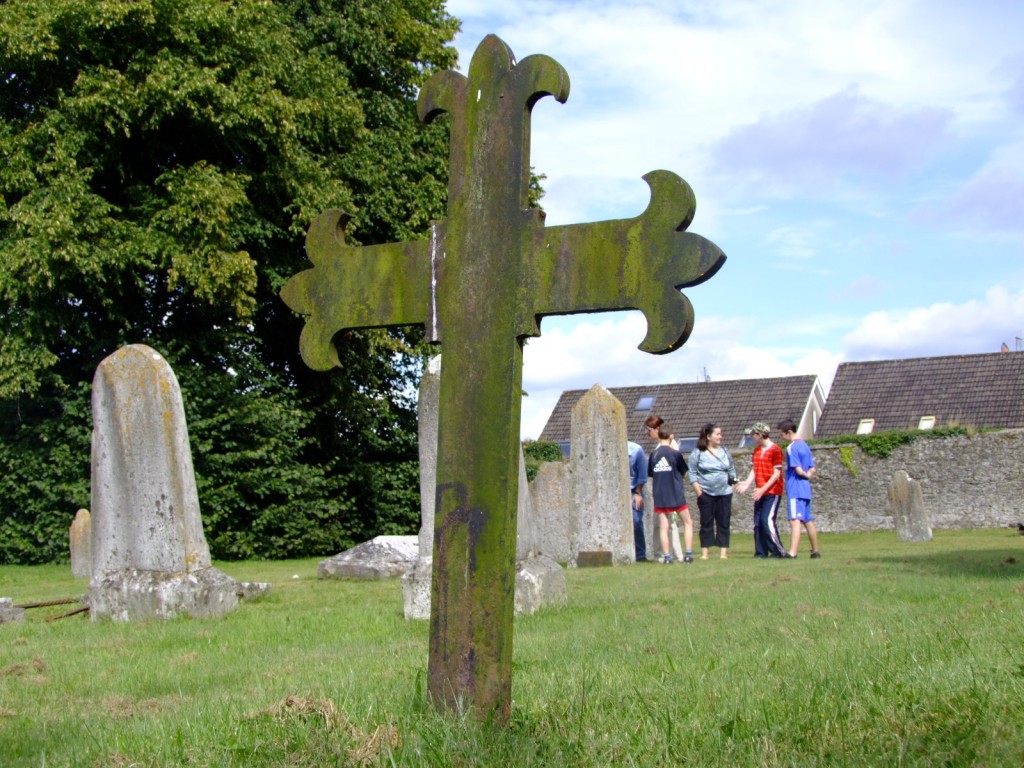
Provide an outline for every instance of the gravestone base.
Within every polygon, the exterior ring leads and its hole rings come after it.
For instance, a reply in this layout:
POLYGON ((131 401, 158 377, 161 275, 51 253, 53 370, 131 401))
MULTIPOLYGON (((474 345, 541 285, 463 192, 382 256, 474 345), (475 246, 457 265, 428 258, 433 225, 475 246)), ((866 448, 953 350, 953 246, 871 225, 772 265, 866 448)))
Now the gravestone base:
POLYGON ((22 608, 15 607, 13 603, 13 598, 0 598, 0 624, 23 622, 25 621, 26 611, 22 608))
POLYGON ((105 618, 120 622, 151 618, 169 619, 187 616, 193 618, 218 618, 238 608, 240 584, 217 568, 209 567, 187 573, 173 573, 127 569, 105 573, 93 579, 89 588, 90 615, 93 622, 105 618))
POLYGON ((405 575, 415 567, 417 561, 419 546, 417 536, 381 535, 318 563, 318 578, 351 578, 369 580, 393 578, 405 575))
POLYGON ((556 605, 564 605, 568 603, 566 580, 562 567, 552 558, 543 555, 539 555, 517 563, 516 568, 514 603, 515 615, 531 615, 544 606, 556 605))
MULTIPOLYGON (((539 555, 516 563, 514 602, 514 615, 531 615, 542 607, 550 605, 564 605, 568 602, 565 576, 562 567, 550 557, 539 555)), ((404 615, 407 620, 425 620, 430 618, 431 596, 431 561, 420 561, 414 570, 406 574, 402 579, 404 615)))

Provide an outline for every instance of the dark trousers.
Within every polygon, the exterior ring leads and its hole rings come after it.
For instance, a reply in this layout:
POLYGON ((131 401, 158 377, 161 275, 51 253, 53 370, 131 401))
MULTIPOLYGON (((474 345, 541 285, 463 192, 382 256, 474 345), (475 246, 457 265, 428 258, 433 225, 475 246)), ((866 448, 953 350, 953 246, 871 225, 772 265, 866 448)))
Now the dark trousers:
POLYGON ((716 496, 706 493, 702 493, 698 496, 697 501, 700 517, 700 528, 699 532, 700 546, 706 548, 713 546, 728 548, 730 544, 730 533, 732 494, 716 496))
POLYGON ((778 531, 776 518, 781 497, 777 495, 766 494, 754 502, 754 518, 753 522, 755 546, 755 555, 765 557, 784 557, 785 553, 778 531))
POLYGON ((642 562, 646 560, 645 534, 644 525, 644 505, 641 503, 638 510, 634 505, 632 509, 634 530, 635 552, 635 558, 637 562, 642 562))

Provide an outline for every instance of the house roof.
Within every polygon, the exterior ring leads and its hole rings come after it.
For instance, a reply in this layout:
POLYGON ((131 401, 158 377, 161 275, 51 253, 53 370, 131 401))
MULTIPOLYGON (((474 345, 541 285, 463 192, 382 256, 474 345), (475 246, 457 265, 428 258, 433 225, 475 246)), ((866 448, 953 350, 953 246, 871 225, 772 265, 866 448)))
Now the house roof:
MULTIPOLYGON (((647 448, 654 446, 643 430, 643 422, 651 414, 660 416, 678 438, 696 437, 704 423, 712 422, 721 427, 725 445, 731 449, 739 446, 745 429, 757 421, 766 421, 771 427, 787 416, 799 422, 814 392, 818 377, 811 375, 763 379, 753 379, 609 388, 610 392, 625 406, 628 438, 647 448), (641 398, 654 397, 651 407, 638 410, 641 398)), ((559 442, 571 440, 571 409, 587 390, 569 390, 563 392, 540 435, 540 439, 559 442)))
POLYGON ((874 431, 890 429, 917 429, 922 416, 935 416, 935 426, 960 425, 978 427, 1024 427, 1024 353, 1012 352, 846 363, 839 365, 816 432, 818 438, 855 433, 862 419, 874 418, 874 431))

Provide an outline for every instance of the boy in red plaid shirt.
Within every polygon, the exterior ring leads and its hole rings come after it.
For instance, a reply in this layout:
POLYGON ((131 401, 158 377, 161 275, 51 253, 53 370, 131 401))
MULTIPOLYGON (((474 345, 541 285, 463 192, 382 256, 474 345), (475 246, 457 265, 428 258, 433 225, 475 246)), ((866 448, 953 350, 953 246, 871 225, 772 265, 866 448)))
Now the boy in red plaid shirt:
POLYGON ((782 450, 769 439, 770 429, 764 422, 757 422, 747 430, 757 442, 752 458, 752 469, 747 479, 736 487, 738 492, 745 493, 753 483, 755 558, 787 558, 789 553, 783 547, 778 531, 776 518, 784 488, 783 477, 784 456, 782 450))

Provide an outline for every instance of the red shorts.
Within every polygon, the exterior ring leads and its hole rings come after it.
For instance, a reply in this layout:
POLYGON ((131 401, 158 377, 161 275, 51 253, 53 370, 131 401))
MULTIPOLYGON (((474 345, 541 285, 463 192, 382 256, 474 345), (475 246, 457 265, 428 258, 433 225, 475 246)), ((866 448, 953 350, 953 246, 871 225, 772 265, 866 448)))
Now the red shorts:
POLYGON ((657 514, 669 514, 680 513, 688 510, 688 505, 685 504, 681 506, 676 508, 655 508, 654 511, 657 514))

